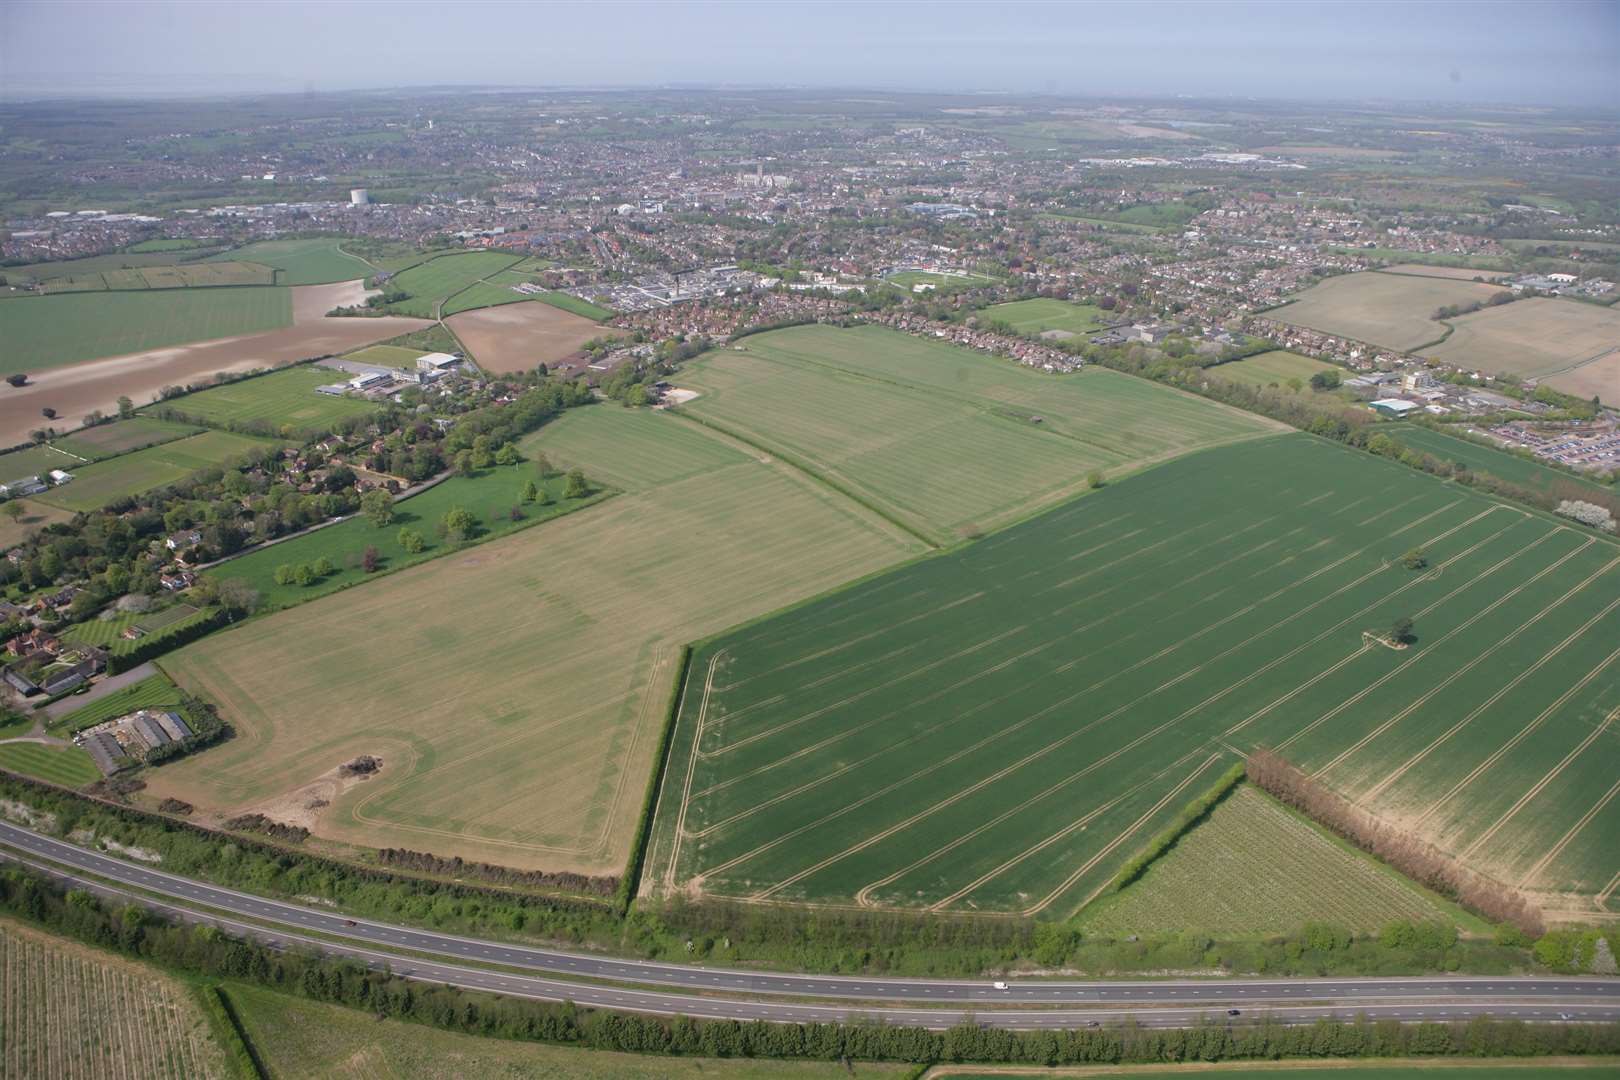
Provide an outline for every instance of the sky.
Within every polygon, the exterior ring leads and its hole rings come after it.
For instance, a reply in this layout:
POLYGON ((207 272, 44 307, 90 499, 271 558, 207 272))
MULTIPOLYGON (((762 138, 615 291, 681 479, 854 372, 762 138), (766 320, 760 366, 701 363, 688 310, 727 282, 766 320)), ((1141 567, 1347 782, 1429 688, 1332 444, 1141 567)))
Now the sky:
POLYGON ((765 85, 1162 97, 1187 96, 1613 106, 1620 98, 1620 0, 1276 2, 1001 3, 978 0, 667 2, 538 3, 437 0, 188 0, 0 0, 0 97, 298 92, 438 85, 522 86, 765 85))

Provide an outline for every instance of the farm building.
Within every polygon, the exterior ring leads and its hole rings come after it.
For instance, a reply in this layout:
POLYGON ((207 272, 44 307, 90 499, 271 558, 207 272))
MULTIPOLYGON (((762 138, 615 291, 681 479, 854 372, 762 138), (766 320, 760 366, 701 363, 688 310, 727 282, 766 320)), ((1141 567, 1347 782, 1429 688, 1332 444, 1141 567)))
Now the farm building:
POLYGON ((1420 408, 1417 404, 1397 398, 1378 399, 1369 404, 1372 409, 1384 415, 1398 419, 1403 418, 1420 408))

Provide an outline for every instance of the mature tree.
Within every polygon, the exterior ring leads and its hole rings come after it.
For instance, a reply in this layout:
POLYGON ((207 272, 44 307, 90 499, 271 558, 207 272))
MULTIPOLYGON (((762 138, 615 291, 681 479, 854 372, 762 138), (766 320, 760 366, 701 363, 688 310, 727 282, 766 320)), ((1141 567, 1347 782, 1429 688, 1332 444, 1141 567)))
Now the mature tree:
POLYGON ((131 399, 126 396, 120 396, 117 400, 118 415, 122 418, 128 418, 133 416, 135 411, 134 405, 131 399))
POLYGON ((1337 369, 1324 369, 1313 374, 1310 379, 1310 384, 1314 390, 1324 391, 1338 388, 1342 381, 1337 369))
POLYGON ((1428 564, 1424 547, 1418 546, 1407 551, 1403 557, 1403 565, 1409 570, 1418 571, 1426 568, 1428 564))
POLYGON ((406 552, 411 554, 420 553, 424 548, 424 538, 420 532, 407 528, 401 528, 398 533, 397 540, 401 548, 406 552))
POLYGON ((21 502, 15 499, 6 502, 3 507, 3 511, 8 518, 14 523, 20 522, 25 513, 25 508, 21 502))
POLYGON ((360 503, 361 512, 375 527, 382 528, 388 526, 394 520, 393 500, 391 494, 381 489, 374 489, 361 496, 360 503))
POLYGON ((535 499, 536 505, 548 505, 554 501, 549 489, 542 485, 538 487, 535 499))
POLYGON ((542 452, 535 455, 535 465, 539 476, 543 479, 554 474, 555 471, 546 454, 542 452))
POLYGON ((326 556, 322 556, 313 566, 314 573, 321 578, 330 575, 336 571, 336 567, 330 558, 326 556))
POLYGON ((296 583, 296 574, 295 567, 290 564, 279 564, 276 568, 273 576, 276 584, 285 586, 296 583))
POLYGON ((1391 626, 1390 635, 1392 641, 1401 644, 1409 644, 1416 640, 1413 620, 1407 616, 1403 616, 1396 619, 1391 626))
POLYGON ((458 507, 448 511, 443 520, 443 525, 447 536, 453 540, 459 540, 464 539, 472 535, 477 523, 475 516, 465 508, 458 507))
POLYGON ((454 462, 456 470, 460 475, 467 476, 473 474, 478 467, 472 450, 465 449, 460 451, 455 455, 454 462))
POLYGON ((1099 489, 1104 485, 1105 481, 1103 473, 1099 470, 1091 470, 1087 475, 1087 483, 1089 488, 1094 489, 1099 489))
POLYGON ((520 459, 516 448, 510 443, 506 443, 496 452, 494 460, 499 465, 508 466, 517 464, 520 459))
POLYGON ((373 574, 380 566, 380 551, 373 545, 368 545, 364 550, 361 557, 361 566, 364 572, 373 574))
POLYGON ((522 501, 526 503, 531 503, 536 501, 539 489, 532 479, 525 483, 521 496, 522 501))
POLYGON ((292 582, 301 587, 306 587, 315 583, 318 577, 317 573, 314 567, 307 563, 302 563, 293 568, 292 575, 292 582))
POLYGON ((564 493, 566 497, 571 499, 582 498, 589 494, 589 486, 582 471, 576 468, 570 471, 567 475, 564 493))
POLYGON ((218 582, 214 594, 215 602, 232 615, 251 613, 259 605, 260 593, 242 578, 228 578, 218 582))

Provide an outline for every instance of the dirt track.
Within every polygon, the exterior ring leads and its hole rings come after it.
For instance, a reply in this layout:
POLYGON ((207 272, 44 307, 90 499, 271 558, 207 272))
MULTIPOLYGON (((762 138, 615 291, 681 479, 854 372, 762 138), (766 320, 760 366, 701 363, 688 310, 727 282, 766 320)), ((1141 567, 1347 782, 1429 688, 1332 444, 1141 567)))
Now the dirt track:
POLYGON ((620 331, 599 326, 590 320, 541 302, 531 301, 467 311, 452 316, 445 321, 466 346, 479 365, 487 371, 500 373, 530 370, 540 363, 554 363, 574 353, 586 342, 594 338, 610 336, 620 331))
POLYGON ((337 306, 363 302, 364 292, 361 282, 291 288, 294 325, 278 330, 152 350, 43 370, 21 389, 0 385, 0 447, 27 441, 31 431, 50 425, 61 431, 79 427, 89 411, 115 412, 119 396, 129 396, 138 406, 154 401, 164 386, 188 384, 206 375, 280 365, 315 356, 347 350, 427 326, 426 321, 399 317, 326 319, 325 312, 337 306), (58 412, 56 420, 46 420, 40 411, 49 406, 58 412))

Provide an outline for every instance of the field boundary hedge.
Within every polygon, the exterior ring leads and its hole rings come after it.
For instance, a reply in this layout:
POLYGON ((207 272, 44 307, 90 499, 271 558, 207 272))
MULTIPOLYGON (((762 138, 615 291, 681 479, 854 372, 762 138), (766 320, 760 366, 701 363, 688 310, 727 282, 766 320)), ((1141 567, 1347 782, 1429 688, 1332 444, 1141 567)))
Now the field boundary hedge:
POLYGON ((1231 766, 1212 786, 1183 807, 1171 824, 1151 839, 1145 847, 1122 866, 1109 886, 1108 892, 1118 892, 1139 879, 1153 863, 1172 849, 1187 832, 1208 818, 1210 814, 1246 777, 1246 764, 1240 761, 1231 766))
POLYGON ((221 985, 211 984, 201 988, 200 994, 205 1010, 214 1022, 213 1026, 220 1036, 231 1065, 239 1076, 263 1080, 270 1080, 270 1074, 253 1046, 237 1011, 221 985))
POLYGON ((675 680, 670 692, 656 750, 654 763, 646 787, 642 806, 631 848, 615 899, 615 907, 622 916, 639 891, 641 874, 645 864, 646 849, 651 835, 660 790, 667 767, 668 758, 693 655, 693 645, 688 644, 681 646, 675 680))
POLYGON ((132 648, 121 652, 108 651, 107 674, 114 675, 125 672, 145 662, 206 635, 231 621, 230 613, 224 607, 216 607, 201 617, 180 624, 169 630, 160 630, 137 639, 132 648))

